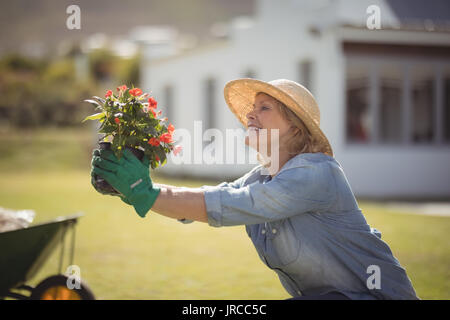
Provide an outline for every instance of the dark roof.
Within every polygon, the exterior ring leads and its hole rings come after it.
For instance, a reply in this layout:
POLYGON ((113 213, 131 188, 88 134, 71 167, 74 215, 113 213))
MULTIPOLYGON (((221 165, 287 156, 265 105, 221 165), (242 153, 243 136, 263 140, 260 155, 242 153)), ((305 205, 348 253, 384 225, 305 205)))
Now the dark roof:
POLYGON ((431 22, 436 25, 448 25, 450 22, 450 0, 386 0, 389 5, 402 24, 414 24, 427 22, 427 24, 431 22))

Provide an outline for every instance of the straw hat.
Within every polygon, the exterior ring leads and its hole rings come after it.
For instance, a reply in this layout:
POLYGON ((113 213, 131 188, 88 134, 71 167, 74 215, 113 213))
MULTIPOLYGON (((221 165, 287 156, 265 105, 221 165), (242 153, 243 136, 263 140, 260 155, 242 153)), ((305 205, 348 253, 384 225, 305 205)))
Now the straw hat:
POLYGON ((246 115, 252 110, 256 94, 260 92, 266 93, 281 102, 298 116, 304 123, 312 135, 324 148, 324 153, 333 157, 333 152, 330 144, 327 138, 320 128, 320 112, 316 101, 312 94, 303 86, 293 81, 282 79, 266 82, 254 79, 244 78, 230 81, 226 85, 224 89, 224 95, 226 102, 231 110, 243 125, 247 129, 247 120, 246 115))

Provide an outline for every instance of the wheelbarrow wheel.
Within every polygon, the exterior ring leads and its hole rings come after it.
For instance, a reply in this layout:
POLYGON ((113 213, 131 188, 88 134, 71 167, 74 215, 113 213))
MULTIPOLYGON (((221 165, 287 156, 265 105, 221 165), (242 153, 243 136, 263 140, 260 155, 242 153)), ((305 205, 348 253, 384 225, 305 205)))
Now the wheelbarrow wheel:
POLYGON ((51 276, 45 279, 41 282, 34 288, 30 297, 31 300, 95 300, 95 297, 90 289, 86 284, 81 281, 80 284, 80 289, 75 288, 71 289, 68 288, 67 283, 68 277, 64 275, 54 275, 56 276, 51 276))

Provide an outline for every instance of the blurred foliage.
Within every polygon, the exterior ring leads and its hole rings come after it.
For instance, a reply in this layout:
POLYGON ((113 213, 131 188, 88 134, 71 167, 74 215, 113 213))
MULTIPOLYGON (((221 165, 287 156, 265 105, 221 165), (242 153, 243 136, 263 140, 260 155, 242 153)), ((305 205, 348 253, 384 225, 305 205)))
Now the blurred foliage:
POLYGON ((108 50, 103 48, 92 51, 89 55, 89 62, 90 76, 97 82, 113 82, 118 85, 127 84, 130 88, 131 85, 138 86, 140 78, 139 75, 140 59, 139 55, 127 59, 118 57, 114 55, 108 50))
POLYGON ((134 84, 137 87, 140 82, 140 56, 138 55, 130 59, 123 59, 119 60, 117 64, 116 77, 118 79, 122 79, 124 83, 128 83, 128 85, 134 84))
POLYGON ((80 121, 91 111, 90 106, 82 101, 93 95, 97 95, 108 86, 124 83, 138 85, 139 81, 139 56, 128 59, 117 57, 106 50, 95 50, 81 60, 82 56, 72 53, 56 59, 39 59, 26 57, 15 54, 4 56, 0 60, 0 126, 27 128, 51 126, 73 126, 80 125, 80 121), (85 59, 87 74, 82 74, 82 64, 85 59))
POLYGON ((93 77, 98 81, 109 81, 111 77, 115 70, 114 66, 115 59, 113 55, 108 50, 104 49, 99 49, 92 52, 89 56, 89 68, 93 77))

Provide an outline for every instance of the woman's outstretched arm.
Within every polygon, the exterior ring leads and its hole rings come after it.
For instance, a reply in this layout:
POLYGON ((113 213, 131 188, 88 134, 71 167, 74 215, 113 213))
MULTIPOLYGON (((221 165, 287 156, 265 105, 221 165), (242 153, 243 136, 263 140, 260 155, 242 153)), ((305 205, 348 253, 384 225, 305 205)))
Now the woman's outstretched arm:
POLYGON ((196 188, 179 187, 159 184, 155 184, 155 186, 160 188, 161 190, 151 210, 159 214, 176 219, 185 219, 208 223, 203 190, 196 188))

